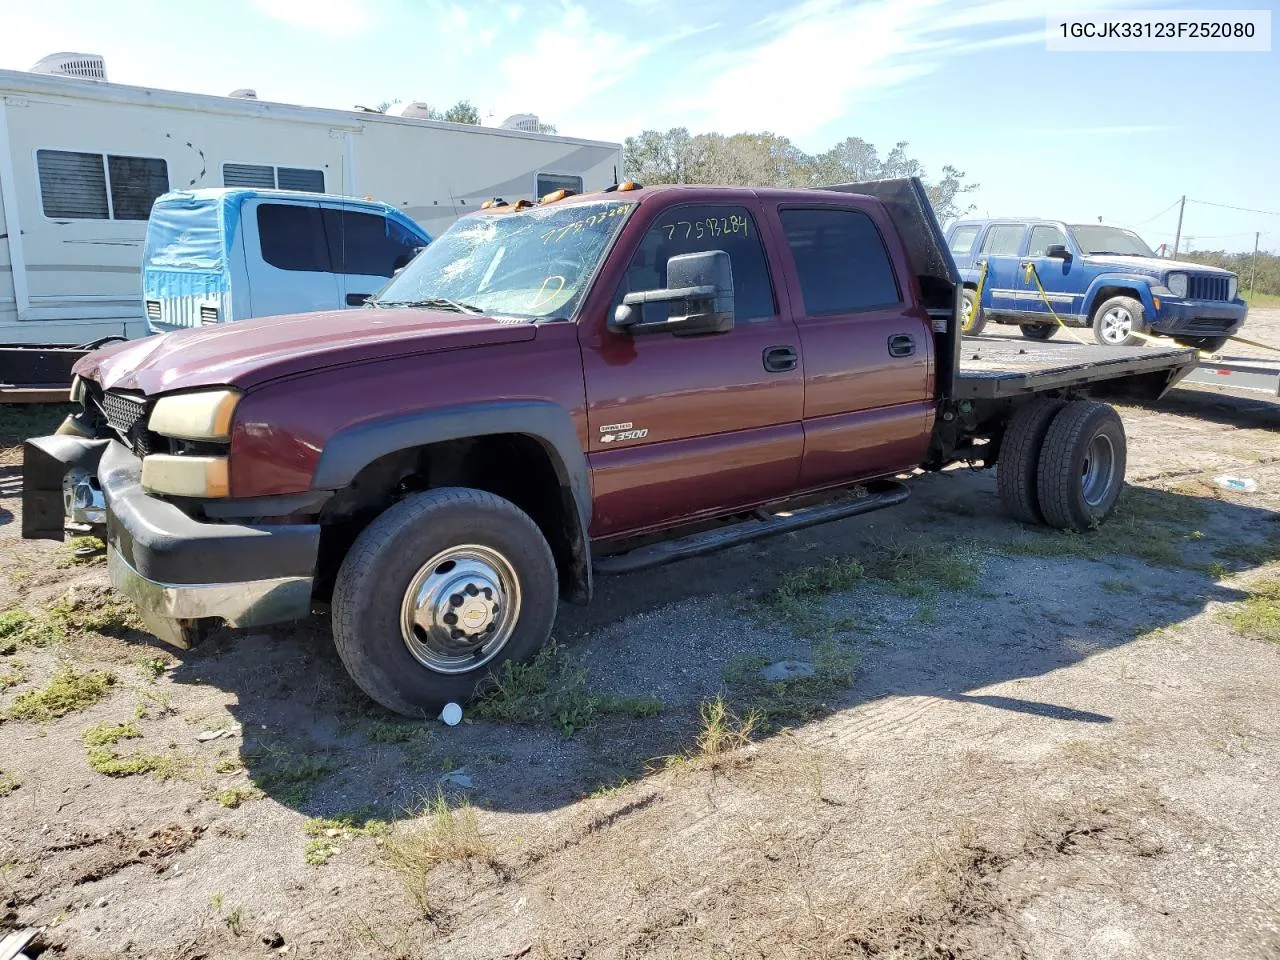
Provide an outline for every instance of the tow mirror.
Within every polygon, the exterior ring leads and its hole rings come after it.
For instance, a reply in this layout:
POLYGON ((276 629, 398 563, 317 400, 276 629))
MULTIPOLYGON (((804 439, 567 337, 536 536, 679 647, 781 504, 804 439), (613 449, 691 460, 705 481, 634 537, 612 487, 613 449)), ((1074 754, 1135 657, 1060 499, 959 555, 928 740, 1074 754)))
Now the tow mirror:
POLYGON ((616 333, 633 335, 668 332, 677 335, 724 333, 732 329, 734 322, 734 299, 731 261, 727 253, 718 249, 677 255, 667 261, 667 288, 626 294, 609 321, 609 328, 616 333), (645 304, 671 304, 671 312, 665 320, 645 321, 644 315, 645 304))

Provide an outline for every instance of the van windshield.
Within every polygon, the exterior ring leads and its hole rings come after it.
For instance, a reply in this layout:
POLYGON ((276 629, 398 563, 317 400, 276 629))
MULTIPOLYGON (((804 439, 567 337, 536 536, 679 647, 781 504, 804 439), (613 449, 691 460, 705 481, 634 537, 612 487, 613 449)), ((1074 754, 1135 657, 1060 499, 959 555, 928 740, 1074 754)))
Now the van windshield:
POLYGON ((1154 257, 1153 251, 1133 232, 1119 228, 1099 225, 1072 225, 1069 229, 1082 252, 1086 254, 1114 255, 1154 257))
POLYGON ((222 271, 225 247, 218 206, 215 202, 204 200, 170 200, 157 202, 153 207, 148 221, 143 258, 144 266, 167 268, 222 271))
POLYGON ((590 280, 634 203, 630 201, 604 201, 560 206, 536 207, 516 212, 473 215, 459 220, 423 251, 379 292, 372 307, 419 306, 468 313, 486 313, 534 319, 572 316, 590 280))

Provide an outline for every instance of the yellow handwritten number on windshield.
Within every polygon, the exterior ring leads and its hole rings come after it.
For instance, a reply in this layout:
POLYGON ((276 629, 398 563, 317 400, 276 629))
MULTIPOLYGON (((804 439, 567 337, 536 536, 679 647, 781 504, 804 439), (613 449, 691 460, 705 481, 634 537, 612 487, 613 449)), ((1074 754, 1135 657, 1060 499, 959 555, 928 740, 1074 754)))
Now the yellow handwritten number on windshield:
POLYGON ((561 275, 551 275, 544 280, 538 292, 530 304, 528 309, 533 310, 550 302, 565 289, 567 282, 565 277, 561 275), (548 286, 557 280, 559 284, 550 290, 548 286))

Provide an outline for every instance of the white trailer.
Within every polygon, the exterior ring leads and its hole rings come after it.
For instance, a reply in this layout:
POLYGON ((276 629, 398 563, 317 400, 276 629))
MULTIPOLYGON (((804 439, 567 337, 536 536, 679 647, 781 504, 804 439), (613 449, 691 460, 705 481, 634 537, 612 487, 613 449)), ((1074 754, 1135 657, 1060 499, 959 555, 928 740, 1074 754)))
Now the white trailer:
POLYGON ((0 343, 82 344, 107 336, 136 336, 147 333, 141 303, 140 267, 147 219, 153 199, 169 189, 233 186, 303 190, 374 198, 397 207, 435 236, 488 198, 532 199, 556 189, 596 190, 615 182, 621 167, 620 145, 512 129, 458 124, 355 110, 341 111, 266 102, 244 96, 219 97, 119 85, 91 79, 0 70, 0 343))

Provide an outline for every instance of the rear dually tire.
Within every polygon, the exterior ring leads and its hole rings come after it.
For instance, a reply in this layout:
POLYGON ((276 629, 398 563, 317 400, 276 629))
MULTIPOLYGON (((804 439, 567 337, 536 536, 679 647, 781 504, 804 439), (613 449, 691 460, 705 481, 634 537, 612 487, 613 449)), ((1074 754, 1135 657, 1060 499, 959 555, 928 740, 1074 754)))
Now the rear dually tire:
POLYGON ((1123 488, 1127 459, 1127 441, 1121 417, 1111 405, 1095 401, 1077 400, 1066 404, 1052 420, 1041 450, 1037 474, 1037 497, 1046 524, 1059 529, 1081 531, 1097 526, 1112 512, 1123 488))

